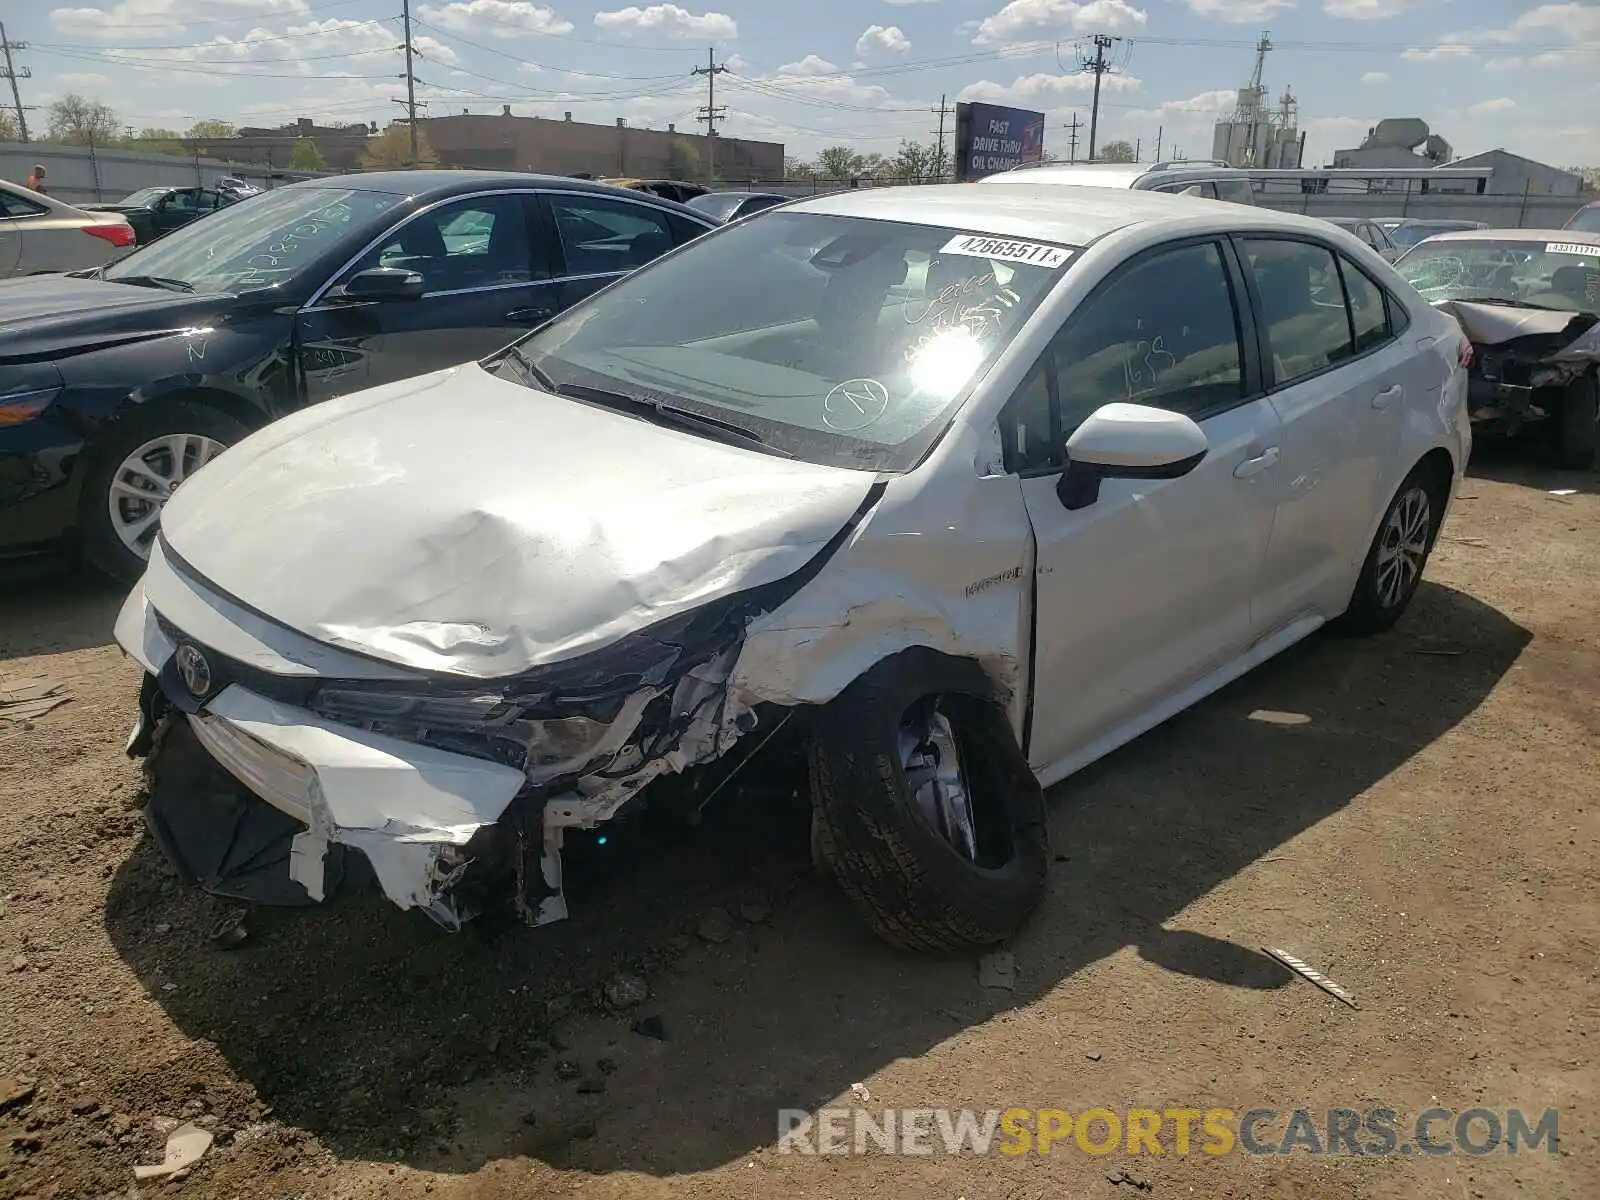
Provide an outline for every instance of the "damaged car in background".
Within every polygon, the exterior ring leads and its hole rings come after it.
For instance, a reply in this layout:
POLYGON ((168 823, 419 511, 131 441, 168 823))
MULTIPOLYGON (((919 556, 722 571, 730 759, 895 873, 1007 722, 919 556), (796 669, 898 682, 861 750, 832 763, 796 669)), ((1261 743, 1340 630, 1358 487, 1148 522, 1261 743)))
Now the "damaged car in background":
POLYGON ((454 931, 472 915, 511 907, 536 926, 565 917, 563 842, 660 801, 701 803, 780 731, 799 732, 809 759, 814 853, 881 937, 928 952, 990 945, 1011 935, 1043 898, 1048 856, 1043 790, 1333 620, 1366 633, 1391 627, 1411 601, 1468 453, 1460 332, 1356 238, 1315 220, 1164 195, 1045 189, 1022 183, 847 192, 810 199, 689 242, 486 359, 330 400, 277 421, 225 451, 172 497, 146 571, 117 618, 117 641, 145 670, 129 752, 148 760, 147 824, 180 875, 216 894, 265 903, 317 903, 368 870, 389 899, 454 931))
POLYGON ((1594 466, 1600 419, 1600 234, 1572 230, 1550 231, 1513 229, 1440 234, 1421 243, 1396 264, 1399 270, 1425 299, 1458 320, 1471 345, 1471 418, 1486 435, 1514 436, 1531 427, 1549 431, 1560 467, 1576 470, 1594 466))

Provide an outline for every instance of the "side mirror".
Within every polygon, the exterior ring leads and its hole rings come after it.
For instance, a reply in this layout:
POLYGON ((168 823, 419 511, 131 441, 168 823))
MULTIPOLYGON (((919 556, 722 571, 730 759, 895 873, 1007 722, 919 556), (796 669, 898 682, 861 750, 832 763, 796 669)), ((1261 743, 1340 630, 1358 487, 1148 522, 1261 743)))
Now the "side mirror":
POLYGON ((1104 405, 1089 416, 1067 440, 1068 467, 1058 482, 1057 494, 1065 508, 1076 511, 1097 501, 1101 481, 1108 478, 1173 479, 1189 473, 1204 459, 1209 447, 1204 433, 1192 419, 1180 413, 1143 405, 1121 402, 1104 405))
POLYGON ((353 300, 383 301, 417 300, 425 293, 425 279, 420 273, 392 267, 374 267, 358 272, 342 288, 342 298, 353 300))

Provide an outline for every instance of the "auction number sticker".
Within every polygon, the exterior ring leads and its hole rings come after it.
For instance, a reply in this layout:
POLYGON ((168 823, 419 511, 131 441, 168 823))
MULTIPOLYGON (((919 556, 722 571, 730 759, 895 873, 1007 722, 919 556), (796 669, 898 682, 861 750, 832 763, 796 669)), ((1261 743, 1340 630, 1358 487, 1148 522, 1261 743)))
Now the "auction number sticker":
POLYGON ((1546 244, 1544 252, 1552 254, 1564 254, 1595 257, 1600 257, 1600 247, 1585 244, 1556 242, 1546 244))
POLYGON ((941 247, 941 253, 979 257, 988 259, 1037 265, 1049 268, 1059 268, 1071 259, 1072 252, 1058 247, 1039 243, 999 238, 983 235, 958 235, 941 247))

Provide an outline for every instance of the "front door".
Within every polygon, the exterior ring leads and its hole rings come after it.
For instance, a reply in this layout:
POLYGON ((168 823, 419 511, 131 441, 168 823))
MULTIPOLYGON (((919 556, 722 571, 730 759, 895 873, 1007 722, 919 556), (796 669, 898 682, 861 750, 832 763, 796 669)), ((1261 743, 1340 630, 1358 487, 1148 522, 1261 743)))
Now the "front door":
POLYGON ((1260 391, 1252 359, 1246 355, 1236 305, 1240 284, 1217 242, 1205 240, 1160 248, 1128 263, 1097 288, 1068 320, 1007 412, 1034 429, 1006 429, 1008 445, 1034 447, 1021 469, 1024 496, 1037 545, 1033 718, 1028 749, 1033 768, 1046 772, 1092 755, 1103 741, 1247 649, 1254 636, 1252 601, 1270 536, 1281 479, 1278 417, 1260 391), (1208 455, 1190 474, 1174 480, 1106 480, 1095 503, 1073 512, 1057 495, 1064 441, 1089 413, 1116 400, 1180 411, 1196 419, 1208 439, 1208 455))
POLYGON ((558 282, 552 281, 545 239, 539 235, 532 195, 504 192, 446 202, 402 221, 341 275, 325 298, 299 315, 298 351, 311 402, 486 357, 556 313, 562 305, 558 282), (397 267, 421 273, 427 289, 420 299, 349 303, 339 298, 340 287, 355 273, 374 267, 397 267))
POLYGON ((1284 425, 1282 457, 1286 487, 1273 532, 1259 598, 1263 621, 1275 628, 1310 614, 1330 618, 1342 611, 1368 544, 1371 527, 1389 498, 1383 492, 1399 449, 1407 391, 1422 385, 1412 377, 1416 354, 1395 337, 1384 292, 1361 268, 1323 244, 1312 240, 1253 237, 1239 239, 1240 256, 1255 285, 1272 405, 1284 425))

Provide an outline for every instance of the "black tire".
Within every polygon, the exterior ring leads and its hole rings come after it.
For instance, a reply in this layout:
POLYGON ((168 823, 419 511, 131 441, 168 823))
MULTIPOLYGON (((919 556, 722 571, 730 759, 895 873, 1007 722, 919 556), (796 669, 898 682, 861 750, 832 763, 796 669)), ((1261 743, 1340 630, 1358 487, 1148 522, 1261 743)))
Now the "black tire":
POLYGON ((182 434, 201 436, 229 447, 251 431, 231 415, 199 401, 161 401, 132 412, 114 424, 103 441, 93 449, 79 510, 79 536, 84 559, 113 579, 132 585, 140 577, 148 560, 126 547, 114 528, 110 514, 111 490, 118 469, 133 452, 145 443, 161 437, 182 434))
POLYGON ((1555 447, 1558 464, 1562 469, 1577 470, 1589 469, 1595 465, 1597 438, 1600 433, 1600 382, 1591 376, 1575 382, 1568 387, 1563 395, 1555 417, 1555 447))
POLYGON ((810 748, 816 851, 874 932, 890 944, 909 950, 944 953, 989 947, 1013 935, 1044 897, 1049 858, 1042 791, 1016 743, 1004 707, 989 694, 987 681, 975 664, 955 662, 924 650, 910 650, 889 658, 855 681, 818 716, 810 748), (936 700, 953 733, 971 795, 977 846, 976 860, 965 856, 920 813, 903 769, 898 739, 905 714, 936 700))
POLYGON ((1333 624, 1333 628, 1342 633, 1364 635, 1386 631, 1396 623, 1409 605, 1419 585, 1438 534, 1448 493, 1448 485, 1430 465, 1420 463, 1401 483, 1385 512, 1365 559, 1348 608, 1333 624), (1387 574, 1380 580, 1382 564, 1395 543, 1403 517, 1396 517, 1403 505, 1414 504, 1417 492, 1426 500, 1426 535, 1420 557, 1410 556, 1416 570, 1396 593, 1387 583, 1387 574))

